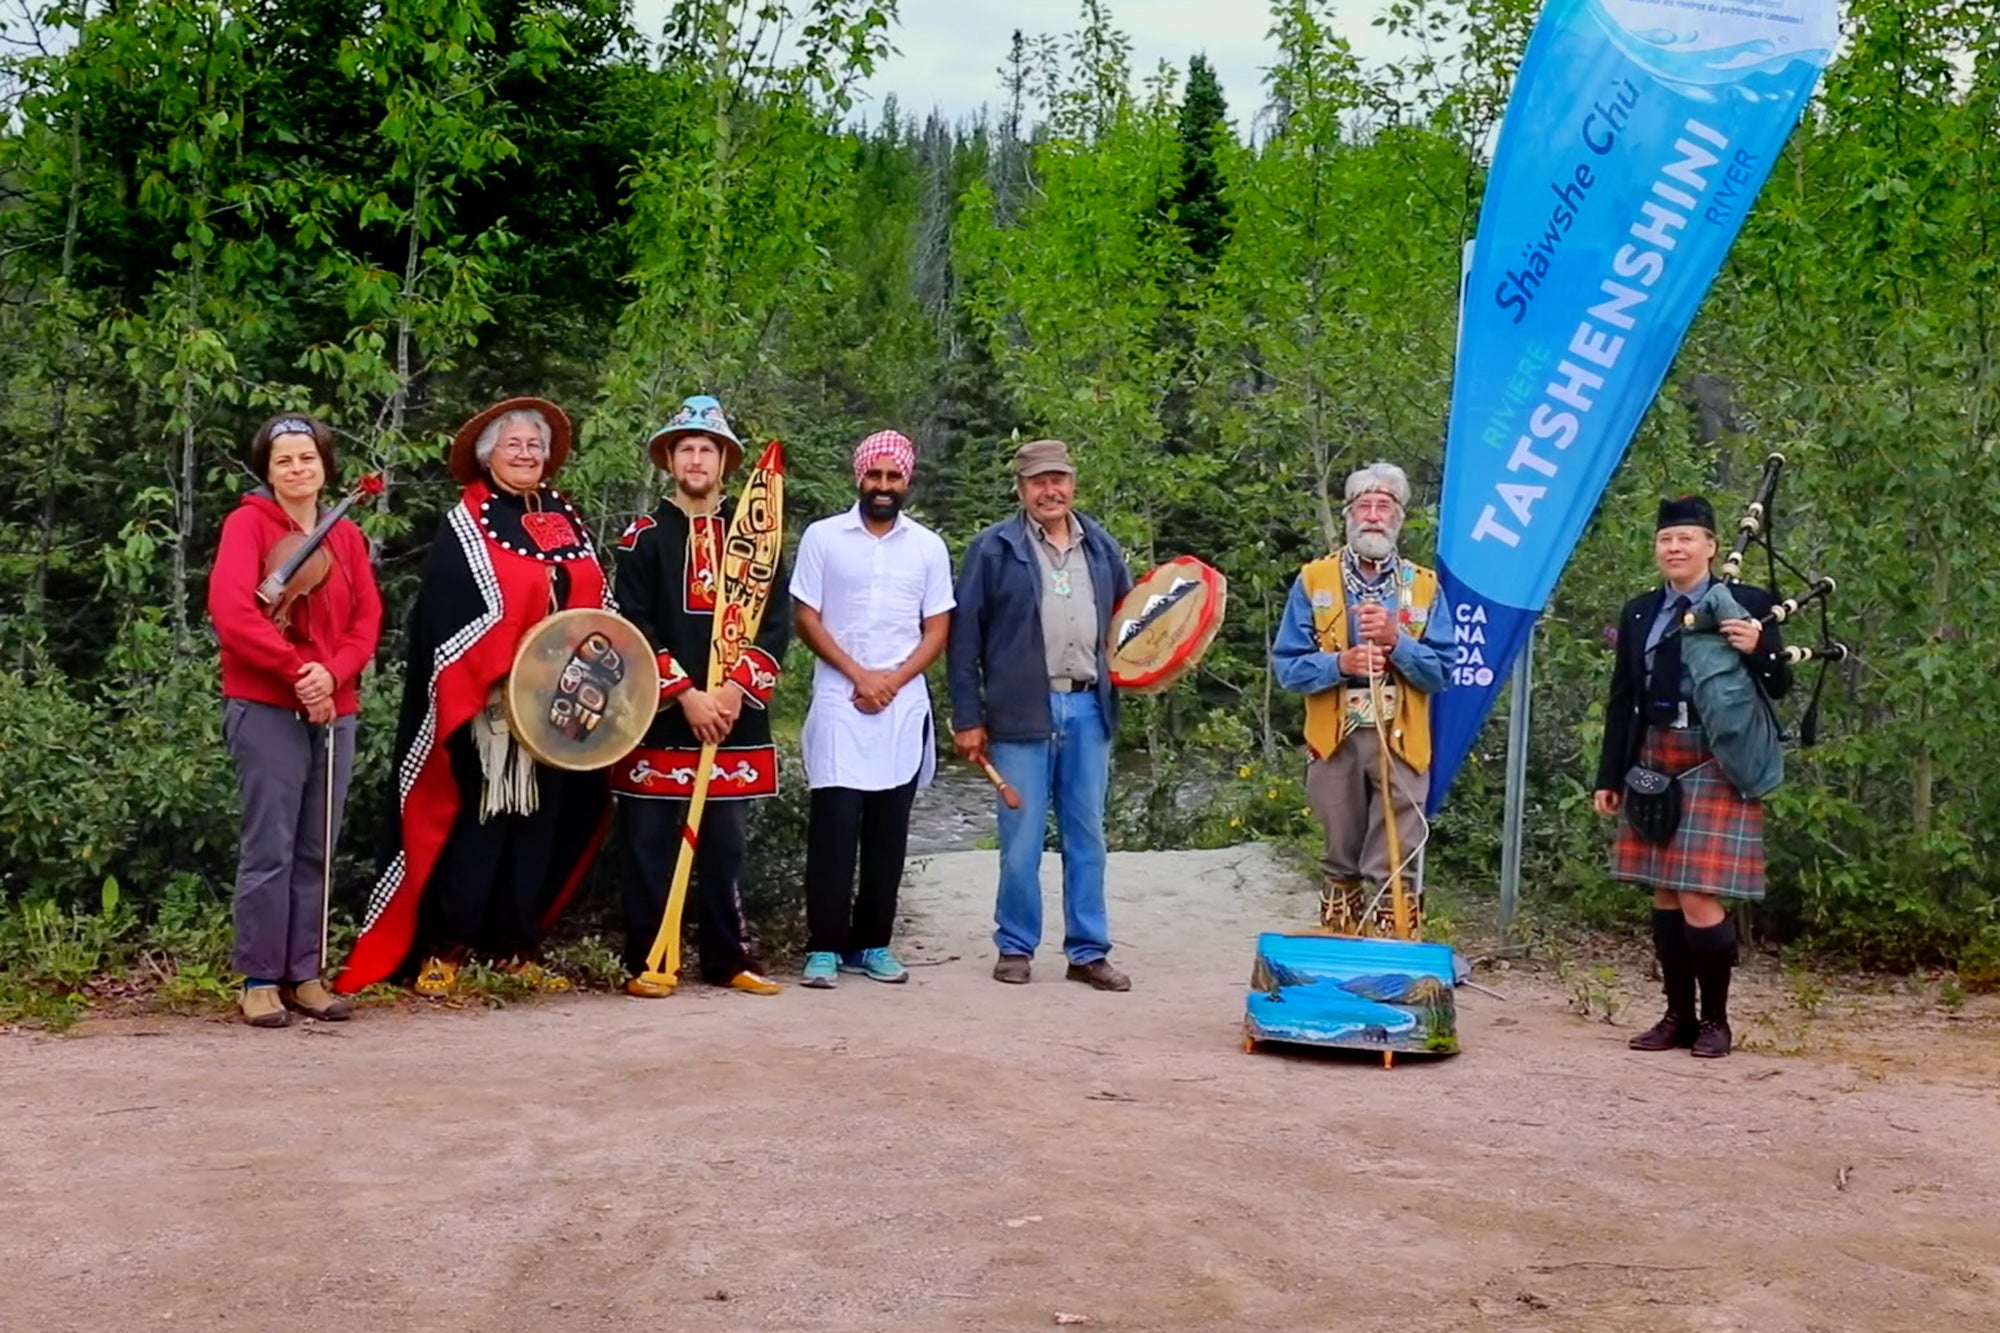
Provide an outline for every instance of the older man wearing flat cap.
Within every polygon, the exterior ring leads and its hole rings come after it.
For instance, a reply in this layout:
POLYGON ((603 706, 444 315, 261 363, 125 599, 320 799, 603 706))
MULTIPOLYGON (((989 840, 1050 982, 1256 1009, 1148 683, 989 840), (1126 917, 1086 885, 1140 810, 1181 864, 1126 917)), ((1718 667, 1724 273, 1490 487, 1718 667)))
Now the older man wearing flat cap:
POLYGON ((1001 867, 996 908, 997 981, 1025 985, 1042 931, 1041 857, 1049 809, 1054 806, 1061 848, 1067 977, 1102 990, 1129 991, 1130 979, 1108 961, 1110 942, 1104 892, 1105 844, 1103 815, 1118 711, 1106 659, 1111 613, 1133 584, 1118 544, 1100 524, 1073 510, 1076 474, 1066 443, 1041 439, 1020 447, 1013 462, 1021 511, 981 531, 968 546, 961 565, 948 650, 949 686, 956 749, 968 761, 989 761, 1020 796, 1019 809, 997 805, 1001 867))

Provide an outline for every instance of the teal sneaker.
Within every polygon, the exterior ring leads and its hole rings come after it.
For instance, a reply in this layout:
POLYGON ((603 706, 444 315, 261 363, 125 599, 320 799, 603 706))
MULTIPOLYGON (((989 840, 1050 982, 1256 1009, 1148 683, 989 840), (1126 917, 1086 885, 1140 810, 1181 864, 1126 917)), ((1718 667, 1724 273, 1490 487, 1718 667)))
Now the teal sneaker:
POLYGON ((830 989, 836 986, 839 967, 839 956, 831 952, 812 952, 807 955, 800 984, 805 988, 830 989))
POLYGON ((841 959, 841 970, 866 976, 875 981, 894 984, 908 981, 908 971, 886 947, 866 949, 860 952, 843 955, 841 959))

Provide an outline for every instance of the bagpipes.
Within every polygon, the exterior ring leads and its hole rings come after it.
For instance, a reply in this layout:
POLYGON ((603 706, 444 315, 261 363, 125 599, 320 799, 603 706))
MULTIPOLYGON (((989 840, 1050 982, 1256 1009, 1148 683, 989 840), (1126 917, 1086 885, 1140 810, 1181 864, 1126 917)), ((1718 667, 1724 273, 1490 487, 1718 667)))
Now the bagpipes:
POLYGON ((1799 725, 1799 743, 1807 748, 1816 743, 1819 705, 1828 670, 1834 663, 1846 661, 1855 654, 1848 644, 1833 638, 1829 604, 1837 583, 1831 577, 1807 575, 1777 553, 1775 539, 1774 502, 1780 475, 1786 459, 1781 452, 1768 455, 1755 493, 1738 524, 1736 536, 1721 569, 1723 583, 1738 584, 1745 555, 1753 545, 1762 547, 1767 560, 1770 590, 1775 598, 1780 592, 1780 568, 1805 587, 1803 592, 1780 601, 1760 619, 1763 625, 1784 625, 1809 607, 1817 606, 1821 625, 1818 643, 1785 647, 1782 655, 1788 663, 1819 662, 1820 670, 1799 725))

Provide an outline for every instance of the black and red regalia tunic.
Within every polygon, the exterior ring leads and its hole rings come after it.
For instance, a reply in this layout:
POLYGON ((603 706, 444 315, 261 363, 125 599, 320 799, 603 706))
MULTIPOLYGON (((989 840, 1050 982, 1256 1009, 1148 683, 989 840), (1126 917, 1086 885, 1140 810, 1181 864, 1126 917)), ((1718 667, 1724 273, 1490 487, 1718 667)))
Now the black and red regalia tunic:
MULTIPOLYGON (((613 788, 624 797, 689 800, 700 746, 682 712, 669 703, 688 688, 716 689, 722 682, 710 682, 711 640, 720 590, 722 545, 735 504, 726 498, 713 515, 690 516, 670 499, 626 528, 615 555, 620 612, 642 630, 657 652, 662 685, 661 708, 640 747, 613 769, 613 788)), ((777 792, 778 768, 766 706, 777 684, 781 663, 790 640, 792 617, 785 562, 780 561, 757 634, 728 675, 746 694, 746 705, 716 757, 707 799, 725 801, 768 796, 777 792)))

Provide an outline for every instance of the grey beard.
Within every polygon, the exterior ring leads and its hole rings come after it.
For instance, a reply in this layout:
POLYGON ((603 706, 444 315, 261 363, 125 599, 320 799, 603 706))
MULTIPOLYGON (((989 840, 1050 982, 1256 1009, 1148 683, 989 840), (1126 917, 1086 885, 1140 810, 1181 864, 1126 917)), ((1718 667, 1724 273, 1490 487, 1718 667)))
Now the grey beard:
POLYGON ((1388 560, 1395 555, 1397 533, 1384 534, 1363 532, 1350 523, 1348 530, 1348 546, 1362 559, 1378 563, 1388 560))

